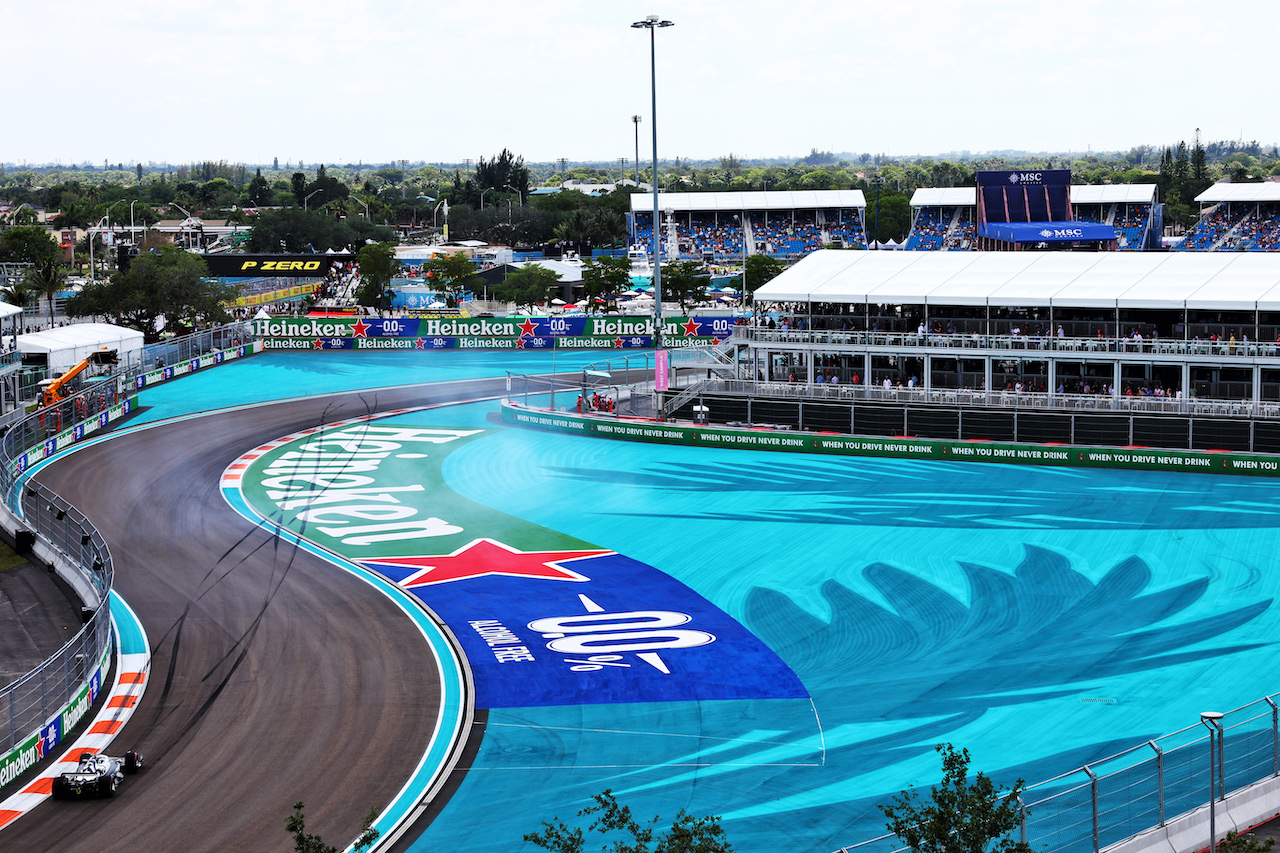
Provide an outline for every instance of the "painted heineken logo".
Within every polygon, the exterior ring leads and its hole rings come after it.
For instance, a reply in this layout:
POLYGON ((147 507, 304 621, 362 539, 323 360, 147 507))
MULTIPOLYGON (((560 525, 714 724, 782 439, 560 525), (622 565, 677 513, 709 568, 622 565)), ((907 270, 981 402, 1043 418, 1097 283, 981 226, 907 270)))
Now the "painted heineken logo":
POLYGON ((492 430, 442 427, 405 422, 421 415, 398 411, 301 431, 249 450, 223 473, 222 489, 231 505, 319 550, 394 582, 420 599, 453 630, 475 675, 477 706, 491 708, 590 703, 805 697, 808 692, 776 654, 720 608, 653 566, 470 500, 448 486, 444 462, 452 454, 463 454, 492 430))

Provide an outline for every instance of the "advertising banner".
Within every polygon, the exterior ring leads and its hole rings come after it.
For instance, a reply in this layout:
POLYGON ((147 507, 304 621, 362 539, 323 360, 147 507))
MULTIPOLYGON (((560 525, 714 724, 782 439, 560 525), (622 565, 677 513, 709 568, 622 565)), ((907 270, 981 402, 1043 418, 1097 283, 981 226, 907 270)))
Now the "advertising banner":
POLYGON ((975 176, 977 187, 1009 186, 1069 186, 1071 182, 1071 170, 1067 169, 1057 170, 1001 170, 979 171, 975 176))
MULTIPOLYGON (((254 333, 263 339, 265 350, 436 349, 540 349, 590 350, 645 349, 653 347, 654 327, 651 317, 554 317, 458 318, 285 318, 257 320, 253 323, 254 333)), ((664 344, 669 347, 711 346, 732 334, 733 318, 670 318, 664 322, 664 344)))
POLYGON ((504 420, 515 425, 571 432, 576 434, 637 441, 715 447, 845 455, 859 455, 947 461, 966 461, 1096 468, 1124 468, 1141 470, 1214 473, 1280 477, 1280 457, 1241 453, 1183 451, 1127 448, 1121 449, 942 440, 928 440, 899 437, 888 438, 804 433, 765 429, 696 426, 635 419, 603 419, 527 408, 507 401, 502 408, 504 420))
POLYGON ((224 278, 243 278, 265 276, 321 278, 326 275, 335 260, 350 260, 349 256, 335 256, 311 254, 203 254, 210 276, 224 278))

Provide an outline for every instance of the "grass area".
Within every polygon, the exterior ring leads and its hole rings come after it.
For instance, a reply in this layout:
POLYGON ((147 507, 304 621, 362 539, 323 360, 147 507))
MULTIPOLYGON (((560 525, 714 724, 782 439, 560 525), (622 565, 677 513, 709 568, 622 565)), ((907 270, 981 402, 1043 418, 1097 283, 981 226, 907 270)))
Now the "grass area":
POLYGON ((27 558, 19 555, 6 545, 0 542, 0 572, 16 566, 21 565, 27 562, 27 558))

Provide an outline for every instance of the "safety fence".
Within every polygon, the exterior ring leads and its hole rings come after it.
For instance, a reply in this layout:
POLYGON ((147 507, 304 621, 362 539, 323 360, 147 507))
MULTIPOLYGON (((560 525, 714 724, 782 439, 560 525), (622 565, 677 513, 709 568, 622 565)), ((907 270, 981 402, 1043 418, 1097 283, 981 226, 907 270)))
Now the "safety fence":
MULTIPOLYGON (((1093 853, 1149 829, 1164 826, 1170 819, 1214 801, 1224 801, 1229 793, 1280 774, 1280 728, 1274 694, 1222 715, 1219 734, 1210 719, 1027 787, 1018 803, 1021 819, 1017 834, 1035 850, 1050 853, 1093 853)), ((839 853, 900 853, 907 849, 896 835, 888 834, 840 849, 839 853)), ((1202 847, 1208 847, 1207 831, 1202 847)))
POLYGON ((221 361, 224 350, 240 349, 239 354, 255 350, 248 328, 238 325, 219 327, 146 347, 138 354, 123 358, 111 376, 95 377, 87 387, 52 406, 40 409, 13 424, 0 441, 0 492, 8 509, 21 518, 15 536, 20 551, 28 550, 37 540, 67 573, 84 601, 85 622, 77 634, 41 664, 0 690, 0 788, 11 781, 63 737, 65 723, 81 714, 88 680, 93 680, 111 642, 109 598, 115 570, 107 543, 84 515, 60 496, 26 476, 30 465, 108 425, 109 421, 127 412, 133 390, 221 361))

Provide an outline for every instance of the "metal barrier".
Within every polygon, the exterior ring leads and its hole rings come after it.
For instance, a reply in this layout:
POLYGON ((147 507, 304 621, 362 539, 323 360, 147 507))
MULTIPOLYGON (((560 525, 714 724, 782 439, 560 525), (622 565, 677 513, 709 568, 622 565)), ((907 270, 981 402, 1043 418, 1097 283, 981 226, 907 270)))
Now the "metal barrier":
POLYGON ((797 329, 769 329, 753 326, 746 333, 750 339, 759 343, 802 344, 856 347, 881 347, 896 350, 912 347, 947 350, 954 356, 956 350, 966 350, 985 355, 995 351, 1023 354, 1031 352, 1068 352, 1083 356, 1111 354, 1223 357, 1248 359, 1280 357, 1280 342, 1141 339, 1126 337, 1089 338, 1024 335, 945 334, 905 332, 873 332, 797 329))
POLYGON ((155 366, 190 360, 215 351, 253 342, 248 328, 235 323, 145 347, 141 356, 123 358, 116 371, 54 406, 43 408, 14 423, 0 441, 0 491, 8 508, 22 518, 18 535, 28 530, 83 582, 83 594, 88 617, 77 635, 35 669, 0 689, 0 757, 29 737, 72 699, 110 643, 109 595, 115 573, 107 543, 82 513, 55 493, 24 477, 23 458, 74 424, 89 421, 119 403, 124 388, 132 388, 135 378, 155 366))
MULTIPOLYGON (((1223 761, 1215 774, 1209 753, 1214 744, 1209 730, 1199 723, 1029 787, 1022 794, 1022 823, 1018 831, 1034 849, 1055 853, 1093 853, 1204 805, 1213 797, 1221 802, 1231 792, 1280 774, 1280 728, 1274 696, 1268 696, 1225 714, 1220 748, 1223 761)), ((894 835, 887 834, 840 849, 839 853, 900 853, 906 849, 894 835)))
POLYGON ((1187 397, 1183 398, 1094 394, 1051 394, 1042 392, 896 387, 863 384, 855 385, 841 384, 739 380, 721 380, 708 383, 704 390, 773 398, 794 398, 820 400, 849 400, 873 402, 934 404, 1067 411, 1125 412, 1234 418, 1249 417, 1280 419, 1280 403, 1224 400, 1187 397))

